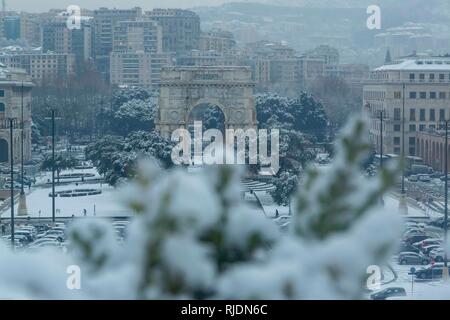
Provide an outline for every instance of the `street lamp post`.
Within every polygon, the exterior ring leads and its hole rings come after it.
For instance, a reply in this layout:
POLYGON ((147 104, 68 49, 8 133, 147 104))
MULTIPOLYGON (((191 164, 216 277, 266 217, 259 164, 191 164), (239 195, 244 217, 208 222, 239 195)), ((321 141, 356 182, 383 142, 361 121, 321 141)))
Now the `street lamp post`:
POLYGON ((378 116, 378 117, 380 121, 380 170, 383 166, 383 121, 385 118, 385 110, 380 110, 378 116))
POLYGON ((22 81, 21 88, 21 189, 19 201, 18 215, 22 216, 26 216, 27 214, 26 198, 24 190, 24 128, 25 130, 24 121, 24 84, 22 81))
MULTIPOLYGON (((447 245, 448 237, 448 125, 450 120, 444 120, 445 126, 445 142, 444 163, 445 161, 444 168, 444 192, 445 200, 444 198, 445 203, 444 214, 444 247, 448 246, 447 245)), ((447 255, 447 250, 444 250, 444 260, 443 279, 448 282, 449 277, 447 255)))
POLYGON ((15 244, 15 236, 14 203, 14 160, 13 135, 13 131, 16 124, 16 119, 12 118, 7 119, 9 123, 10 137, 10 142, 9 144, 10 148, 9 153, 10 153, 9 157, 10 163, 10 198, 11 204, 10 202, 11 209, 10 207, 11 215, 11 245, 14 250, 15 244))
POLYGON ((401 152, 402 166, 402 173, 401 192, 401 196, 399 204, 399 209, 401 213, 406 214, 408 213, 408 208, 406 204, 406 200, 405 179, 405 145, 405 92, 406 87, 405 83, 403 83, 402 88, 402 148, 401 152))
POLYGON ((55 191, 55 173, 56 169, 55 160, 55 127, 56 113, 55 109, 51 109, 51 117, 45 119, 51 119, 52 125, 52 177, 52 223, 55 223, 56 219, 55 198, 56 198, 55 191))

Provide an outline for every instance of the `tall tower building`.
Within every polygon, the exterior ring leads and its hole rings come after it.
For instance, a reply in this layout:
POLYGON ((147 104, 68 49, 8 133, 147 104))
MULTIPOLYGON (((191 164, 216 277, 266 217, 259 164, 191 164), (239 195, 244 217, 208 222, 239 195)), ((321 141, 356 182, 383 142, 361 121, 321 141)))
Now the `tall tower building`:
POLYGON ((199 49, 200 43, 200 37, 201 33, 200 28, 200 19, 198 15, 192 11, 176 9, 156 9, 145 13, 145 17, 158 22, 162 26, 163 38, 163 52, 169 52, 176 53, 177 55, 185 53, 195 49, 199 49))

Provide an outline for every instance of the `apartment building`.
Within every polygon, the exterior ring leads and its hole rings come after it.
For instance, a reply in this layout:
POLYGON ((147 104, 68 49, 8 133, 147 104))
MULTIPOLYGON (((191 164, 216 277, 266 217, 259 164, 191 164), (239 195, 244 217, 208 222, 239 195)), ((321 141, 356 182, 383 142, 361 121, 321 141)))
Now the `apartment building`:
POLYGON ((8 118, 15 118, 15 124, 13 132, 13 158, 16 163, 21 160, 21 135, 23 129, 24 135, 24 161, 31 160, 31 91, 33 84, 30 78, 24 70, 9 68, 0 64, 0 163, 7 163, 11 161, 10 146, 11 141, 10 136, 9 123, 8 118), (23 127, 22 124, 22 114, 23 116, 23 127))
POLYGON ((24 69, 34 83, 38 85, 58 82, 74 73, 75 69, 75 55, 71 54, 43 53, 33 53, 0 54, 0 62, 9 68, 17 68, 24 69))
POLYGON ((113 44, 114 30, 120 21, 133 21, 142 17, 142 9, 138 7, 130 9, 109 9, 103 7, 93 11, 94 39, 94 53, 96 65, 99 71, 101 71, 107 79, 109 74, 110 62, 110 55, 113 49, 113 44))
POLYGON ((183 54, 192 50, 199 49, 200 41, 200 19, 198 15, 192 11, 177 9, 155 9, 145 13, 145 17, 151 20, 156 21, 162 26, 163 38, 163 52, 170 52, 178 54, 183 54))
POLYGON ((420 154, 416 141, 417 134, 424 131, 436 129, 439 125, 439 121, 450 118, 450 57, 416 56, 410 56, 399 59, 375 69, 370 72, 369 79, 365 82, 363 90, 363 111, 370 121, 370 135, 374 146, 378 153, 382 148, 384 153, 401 154, 403 150, 406 155, 414 156, 420 154), (384 111, 385 117, 382 131, 380 124, 380 111, 384 111), (383 145, 381 146, 380 139, 383 135, 383 145))

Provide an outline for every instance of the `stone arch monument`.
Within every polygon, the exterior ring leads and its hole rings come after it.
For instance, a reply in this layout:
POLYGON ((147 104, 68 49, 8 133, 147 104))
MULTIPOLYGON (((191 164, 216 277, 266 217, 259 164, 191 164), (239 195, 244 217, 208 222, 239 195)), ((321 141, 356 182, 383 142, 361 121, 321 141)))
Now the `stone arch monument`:
POLYGON ((207 104, 218 107, 223 112, 225 120, 225 128, 240 129, 256 128, 257 124, 255 107, 253 95, 254 85, 251 75, 251 69, 246 67, 213 66, 215 67, 166 67, 162 69, 161 78, 158 117, 157 115, 156 128, 163 137, 170 139, 171 133, 178 128, 188 128, 189 116, 194 108, 207 104))

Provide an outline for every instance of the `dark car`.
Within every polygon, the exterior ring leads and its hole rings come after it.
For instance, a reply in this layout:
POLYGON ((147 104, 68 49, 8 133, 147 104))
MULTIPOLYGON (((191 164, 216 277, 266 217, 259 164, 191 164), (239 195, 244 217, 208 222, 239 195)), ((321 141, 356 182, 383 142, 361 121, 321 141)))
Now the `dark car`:
POLYGON ((417 247, 411 244, 410 244, 403 242, 402 242, 399 247, 398 253, 405 252, 410 252, 419 253, 421 252, 420 248, 417 247))
POLYGON ((370 298, 373 300, 384 300, 388 298, 393 297, 406 296, 406 292, 404 288, 400 287, 390 287, 377 292, 371 295, 370 298))
POLYGON ((414 274, 416 278, 425 280, 425 279, 429 280, 436 279, 440 279, 442 278, 443 270, 444 267, 443 263, 438 263, 431 265, 416 271, 414 274))
MULTIPOLYGON (((444 217, 440 217, 438 218, 433 220, 428 223, 432 226, 434 226, 440 228, 444 228, 445 222, 445 221, 444 217)), ((450 228, 450 222, 448 225, 448 228, 450 228)))
POLYGON ((404 265, 419 265, 417 264, 428 265, 431 261, 431 259, 424 255, 424 254, 412 252, 403 252, 399 254, 398 259, 399 264, 404 265))
POLYGON ((411 244, 427 239, 432 237, 430 236, 425 234, 419 233, 415 233, 407 236, 403 239, 403 241, 409 244, 411 244))

